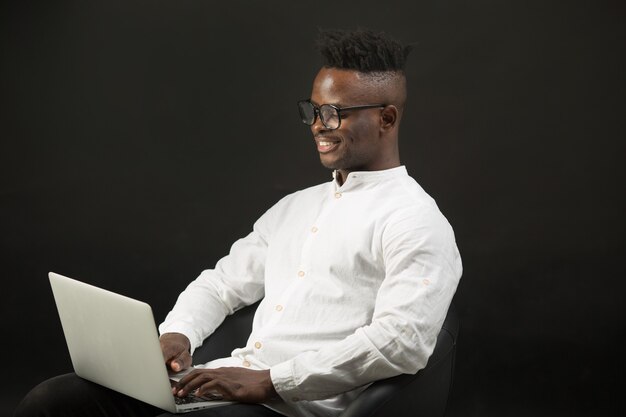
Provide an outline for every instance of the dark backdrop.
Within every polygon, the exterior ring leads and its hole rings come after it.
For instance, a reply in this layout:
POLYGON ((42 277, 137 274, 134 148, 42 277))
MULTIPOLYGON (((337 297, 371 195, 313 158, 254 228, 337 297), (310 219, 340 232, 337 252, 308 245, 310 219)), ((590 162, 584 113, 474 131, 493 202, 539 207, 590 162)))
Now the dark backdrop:
POLYGON ((401 154, 409 171, 437 201, 455 229, 466 269, 455 300, 462 318, 456 377, 448 414, 455 416, 577 415, 606 416, 625 412, 617 387, 624 374, 624 259, 625 21, 623 1, 522 1, 480 0, 316 2, 277 1, 12 1, 0 5, 0 216, 2 359, 5 373, 0 413, 9 414, 23 394, 40 380, 72 370, 46 275, 50 269, 151 303, 158 321, 163 319, 179 291, 204 268, 212 267, 235 239, 246 234, 257 217, 286 193, 330 179, 320 164, 309 132, 298 120, 295 101, 307 97, 320 62, 313 45, 317 27, 365 27, 388 31, 403 41, 416 43, 408 64, 410 102, 401 133, 401 154))

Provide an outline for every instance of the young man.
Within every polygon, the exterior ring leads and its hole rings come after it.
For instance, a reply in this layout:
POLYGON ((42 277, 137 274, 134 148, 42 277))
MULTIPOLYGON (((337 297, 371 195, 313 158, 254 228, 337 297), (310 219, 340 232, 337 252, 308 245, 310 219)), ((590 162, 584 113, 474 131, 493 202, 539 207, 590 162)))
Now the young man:
MULTIPOLYGON (((210 362, 207 369, 195 369, 175 386, 173 394, 182 396, 197 389, 200 393, 217 392, 227 399, 262 405, 241 404, 196 412, 200 415, 271 415, 276 412, 291 416, 337 415, 371 382, 403 373, 414 373, 426 365, 461 275, 461 263, 451 227, 431 199, 399 163, 398 134, 406 97, 404 66, 408 49, 383 34, 364 31, 322 31, 318 45, 326 61, 314 80, 311 98, 298 103, 302 121, 310 126, 322 164, 335 171, 332 181, 291 194, 277 203, 256 222, 250 235, 234 243, 228 256, 221 259, 213 269, 204 271, 182 294, 160 328, 162 347, 167 366, 176 371, 190 367, 193 350, 234 310, 261 300, 247 346, 234 350, 231 357, 210 362)), ((28 408, 64 410, 59 385, 86 385, 72 374, 35 389, 23 402, 19 415, 28 408), (57 392, 54 400, 40 392, 57 392)), ((160 415, 158 409, 125 399, 92 384, 82 390, 97 391, 104 414, 91 407, 92 415, 113 415, 121 409, 125 415, 160 415)))

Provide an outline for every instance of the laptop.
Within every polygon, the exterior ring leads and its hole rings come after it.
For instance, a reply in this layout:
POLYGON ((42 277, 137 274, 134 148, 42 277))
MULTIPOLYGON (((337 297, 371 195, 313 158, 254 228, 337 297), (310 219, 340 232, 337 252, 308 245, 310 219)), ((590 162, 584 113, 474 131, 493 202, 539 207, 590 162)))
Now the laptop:
POLYGON ((172 393, 170 376, 164 362, 151 307, 145 303, 51 272, 49 278, 74 369, 78 376, 175 414, 206 408, 227 405, 233 402, 208 399, 204 397, 177 398, 172 393))

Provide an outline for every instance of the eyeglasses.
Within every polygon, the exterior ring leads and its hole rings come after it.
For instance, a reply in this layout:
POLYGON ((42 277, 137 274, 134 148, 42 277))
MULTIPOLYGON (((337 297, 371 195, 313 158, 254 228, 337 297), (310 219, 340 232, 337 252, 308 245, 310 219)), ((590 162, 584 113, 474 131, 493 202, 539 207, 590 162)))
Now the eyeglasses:
POLYGON ((319 106, 315 105, 309 100, 302 100, 298 102, 298 107, 302 122, 305 124, 310 126, 314 124, 318 115, 324 126, 328 129, 334 130, 339 128, 341 124, 341 112, 351 110, 356 110, 372 108, 383 108, 387 106, 384 104, 373 104, 345 107, 341 108, 331 104, 323 104, 319 106))

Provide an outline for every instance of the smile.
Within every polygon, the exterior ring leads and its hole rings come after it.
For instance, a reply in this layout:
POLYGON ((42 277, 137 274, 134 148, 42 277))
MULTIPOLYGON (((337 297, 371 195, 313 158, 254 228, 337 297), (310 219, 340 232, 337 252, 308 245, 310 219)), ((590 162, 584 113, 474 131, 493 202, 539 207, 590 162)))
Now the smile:
POLYGON ((323 153, 327 153, 332 151, 337 147, 338 147, 340 143, 339 141, 318 140, 316 142, 317 144, 317 148, 318 152, 323 153))

